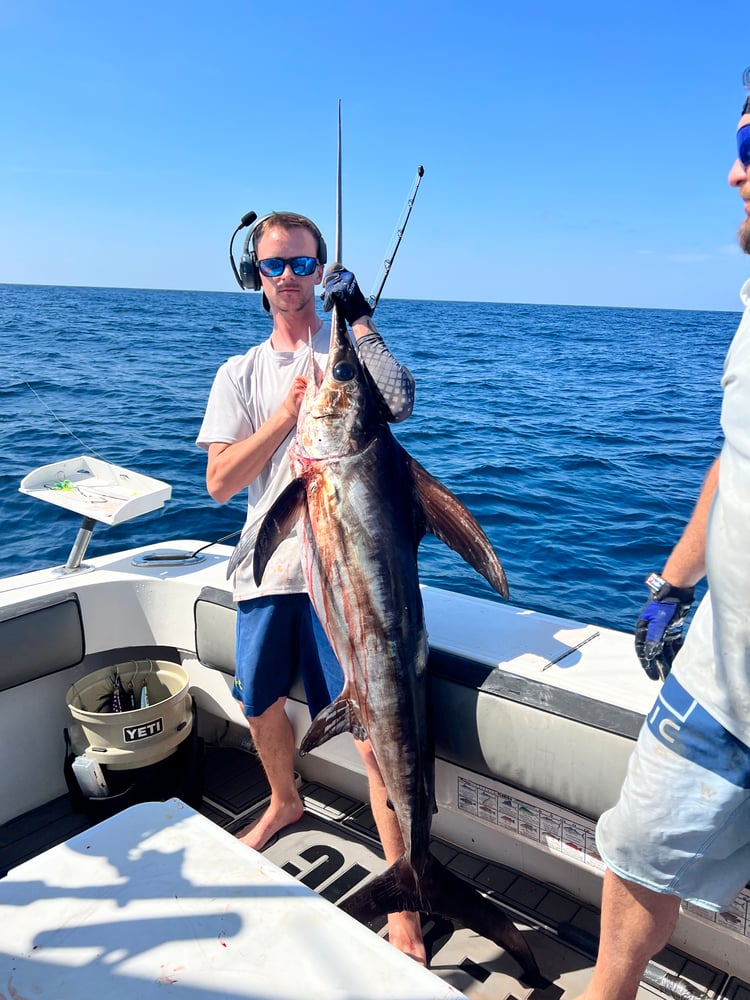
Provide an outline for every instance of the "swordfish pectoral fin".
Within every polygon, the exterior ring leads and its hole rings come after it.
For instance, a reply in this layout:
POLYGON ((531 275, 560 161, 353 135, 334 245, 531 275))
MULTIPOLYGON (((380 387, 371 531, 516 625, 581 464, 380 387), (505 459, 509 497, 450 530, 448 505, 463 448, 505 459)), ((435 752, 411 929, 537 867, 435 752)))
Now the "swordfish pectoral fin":
POLYGON ((245 559, 255 546, 258 532, 258 524, 252 524, 244 530, 238 543, 235 547, 229 560, 226 573, 226 578, 229 579, 239 564, 245 559))
POLYGON ((462 502, 446 487, 409 455, 410 467, 416 493, 425 517, 425 529, 433 534, 455 551, 490 583, 493 588, 506 600, 509 595, 506 574, 487 536, 475 518, 462 502))
MULTIPOLYGON (((299 509, 298 505, 305 496, 304 484, 300 478, 291 483, 270 508, 263 520, 252 523, 244 531, 230 558, 225 576, 228 580, 239 564, 255 549, 256 553, 254 564, 258 561, 258 545, 261 549, 264 570, 268 559, 280 541, 290 531, 299 509), (286 515, 288 523, 284 520, 286 515)), ((262 576, 262 570, 259 578, 255 578, 257 583, 262 576)))
POLYGON ((306 491, 304 481, 300 478, 296 478, 287 486, 267 512, 257 532, 253 562, 253 574, 256 585, 260 584, 269 559, 282 540, 288 536, 302 512, 306 510, 306 491))
POLYGON ((304 755, 327 741, 333 737, 342 733, 351 732, 355 738, 361 741, 367 739, 367 732, 348 698, 344 693, 318 713, 300 744, 300 754, 304 755))

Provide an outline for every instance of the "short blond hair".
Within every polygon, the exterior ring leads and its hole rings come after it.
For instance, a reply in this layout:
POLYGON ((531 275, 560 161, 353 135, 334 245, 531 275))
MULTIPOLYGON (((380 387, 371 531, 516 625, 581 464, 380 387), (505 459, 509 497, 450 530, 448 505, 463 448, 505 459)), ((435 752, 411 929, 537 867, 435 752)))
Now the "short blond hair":
POLYGON ((315 238, 317 245, 317 252, 316 256, 319 264, 324 265, 327 260, 327 250, 325 242, 319 229, 310 219, 302 215, 289 212, 273 212, 260 220, 253 231, 252 238, 253 249, 257 252, 258 244, 266 229, 275 226, 287 230, 295 228, 304 228, 315 238))

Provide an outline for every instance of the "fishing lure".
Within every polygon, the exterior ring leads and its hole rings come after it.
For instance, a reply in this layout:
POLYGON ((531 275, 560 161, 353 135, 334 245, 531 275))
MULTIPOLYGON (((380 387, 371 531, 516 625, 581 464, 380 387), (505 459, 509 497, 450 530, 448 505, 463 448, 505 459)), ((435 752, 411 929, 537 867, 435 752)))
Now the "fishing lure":
POLYGON ((106 712, 119 713, 127 709, 129 700, 129 696, 124 686, 119 674, 119 669, 115 668, 111 675, 112 691, 105 694, 100 701, 100 711, 106 712))

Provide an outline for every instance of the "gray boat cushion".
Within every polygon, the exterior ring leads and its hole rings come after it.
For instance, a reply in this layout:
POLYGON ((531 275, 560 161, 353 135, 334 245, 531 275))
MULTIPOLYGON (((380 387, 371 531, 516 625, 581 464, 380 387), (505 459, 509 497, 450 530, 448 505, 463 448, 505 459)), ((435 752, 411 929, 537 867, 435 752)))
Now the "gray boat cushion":
POLYGON ((202 591, 194 606, 195 632, 195 646, 197 657, 202 664, 232 676, 235 674, 235 663, 236 606, 230 593, 211 587, 205 587, 202 591))
MULTIPOLYGON (((634 712, 566 691, 439 649, 431 649, 429 659, 430 701, 433 712, 436 756, 475 773, 499 780, 594 820, 612 804, 623 778, 643 717, 634 712)), ((206 587, 195 606, 196 646, 199 660, 207 666, 234 675, 235 607, 228 593, 206 587)), ((290 694, 294 700, 305 702, 304 688, 299 677, 290 694)))
POLYGON ((85 641, 82 617, 77 595, 71 592, 41 599, 31 600, 0 613, 0 692, 63 670, 82 662, 85 654, 85 641))

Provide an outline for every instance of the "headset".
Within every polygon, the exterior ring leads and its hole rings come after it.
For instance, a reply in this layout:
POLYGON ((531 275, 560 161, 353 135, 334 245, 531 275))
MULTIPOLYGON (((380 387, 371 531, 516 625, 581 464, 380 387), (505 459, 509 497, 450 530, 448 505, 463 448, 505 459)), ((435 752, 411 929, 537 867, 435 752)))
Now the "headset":
MULTIPOLYGON (((245 290, 259 291, 262 287, 256 252, 252 243, 256 230, 268 220, 278 213, 271 213, 259 218, 253 210, 244 215, 231 237, 229 250, 230 264, 235 277, 240 287, 245 290), (243 250, 238 270, 233 255, 233 241, 239 231, 249 226, 245 239, 243 250)), ((308 224, 318 243, 317 252, 317 259, 320 265, 325 265, 327 261, 327 250, 325 242, 317 226, 305 216, 297 216, 308 224)))

